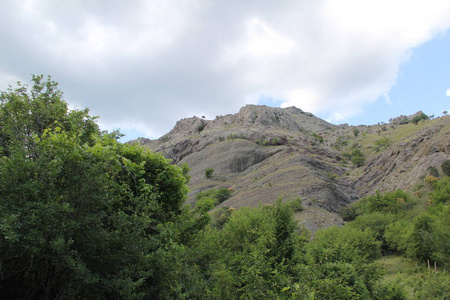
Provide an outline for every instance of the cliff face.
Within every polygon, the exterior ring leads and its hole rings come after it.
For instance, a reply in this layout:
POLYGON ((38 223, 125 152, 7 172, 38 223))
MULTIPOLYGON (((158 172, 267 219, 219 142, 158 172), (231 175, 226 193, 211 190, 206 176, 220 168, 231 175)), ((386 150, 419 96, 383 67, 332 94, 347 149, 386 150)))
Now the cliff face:
POLYGON ((410 189, 427 175, 430 166, 439 168, 443 161, 450 159, 450 117, 446 117, 401 125, 397 123, 355 127, 344 125, 336 126, 294 107, 284 108, 273 108, 265 106, 247 105, 236 114, 220 116, 211 121, 196 117, 179 120, 170 132, 157 140, 141 139, 137 141, 179 164, 188 163, 191 169, 190 194, 188 202, 193 203, 198 192, 208 189, 226 187, 234 190, 233 196, 219 205, 234 207, 272 204, 280 197, 286 200, 299 197, 303 199, 305 210, 300 218, 307 227, 314 230, 322 226, 343 223, 337 213, 339 209, 364 195, 373 193, 378 190, 387 191, 399 188, 410 189), (365 164, 357 168, 344 158, 354 149, 360 149, 366 156, 365 164), (211 178, 205 178, 205 171, 208 167, 215 170, 211 178), (378 145, 380 140, 384 142, 381 149, 378 145))
POLYGON ((390 191, 398 189, 413 190, 415 185, 423 183, 424 177, 430 174, 429 168, 432 167, 442 172, 440 168, 443 162, 450 159, 450 133, 449 118, 445 117, 434 121, 426 121, 430 123, 409 136, 398 141, 394 141, 390 146, 376 155, 374 155, 362 169, 362 175, 353 182, 356 189, 361 195, 372 194, 377 191, 390 191))

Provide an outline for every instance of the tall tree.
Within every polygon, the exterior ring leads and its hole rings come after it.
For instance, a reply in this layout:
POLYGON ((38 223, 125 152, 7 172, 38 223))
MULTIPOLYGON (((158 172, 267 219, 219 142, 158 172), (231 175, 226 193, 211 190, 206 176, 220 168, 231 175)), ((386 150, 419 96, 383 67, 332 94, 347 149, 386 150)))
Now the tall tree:
POLYGON ((187 194, 186 179, 182 170, 165 159, 138 146, 122 144, 116 141, 117 133, 108 134, 99 130, 94 117, 89 116, 88 110, 69 110, 56 83, 49 78, 45 82, 42 76, 33 76, 33 86, 29 92, 26 85, 19 84, 17 88, 1 93, 0 122, 0 145, 1 149, 0 168, 0 298, 49 299, 60 298, 64 299, 83 298, 102 299, 150 297, 155 294, 158 271, 153 255, 164 243, 160 233, 167 226, 179 220, 185 212, 182 207, 187 194))

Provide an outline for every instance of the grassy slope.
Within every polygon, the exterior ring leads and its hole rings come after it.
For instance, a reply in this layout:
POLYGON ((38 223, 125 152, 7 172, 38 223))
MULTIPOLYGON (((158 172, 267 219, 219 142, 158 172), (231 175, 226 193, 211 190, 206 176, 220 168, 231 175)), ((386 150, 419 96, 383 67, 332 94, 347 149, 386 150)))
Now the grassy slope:
MULTIPOLYGON (((385 282, 399 282, 404 288, 408 299, 417 299, 414 292, 418 287, 417 283, 422 278, 435 275, 434 267, 432 266, 428 269, 427 265, 418 265, 413 261, 404 257, 395 255, 390 255, 381 257, 377 262, 385 272, 382 281, 385 282)), ((436 272, 440 274, 445 274, 449 277, 448 271, 438 267, 436 272)))

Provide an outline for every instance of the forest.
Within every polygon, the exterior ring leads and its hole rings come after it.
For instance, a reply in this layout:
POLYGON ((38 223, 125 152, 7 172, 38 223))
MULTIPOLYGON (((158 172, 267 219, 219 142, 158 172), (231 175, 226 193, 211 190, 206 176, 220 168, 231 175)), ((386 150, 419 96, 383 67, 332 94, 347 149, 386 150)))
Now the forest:
POLYGON ((102 132, 88 110, 70 110, 57 84, 49 77, 32 75, 32 87, 19 83, 0 94, 0 299, 346 299, 447 299, 450 295, 450 277, 447 270, 450 265, 450 161, 443 162, 440 170, 434 168, 413 194, 400 190, 365 197, 343 209, 341 213, 347 223, 341 227, 332 227, 320 230, 313 235, 294 221, 293 212, 302 209, 301 199, 274 199, 274 204, 239 208, 215 207, 230 191, 214 190, 199 195, 194 206, 186 205, 190 166, 175 166, 162 156, 137 145, 119 143, 120 132, 102 132), (407 276, 387 276, 383 262, 394 256, 413 266, 407 276))

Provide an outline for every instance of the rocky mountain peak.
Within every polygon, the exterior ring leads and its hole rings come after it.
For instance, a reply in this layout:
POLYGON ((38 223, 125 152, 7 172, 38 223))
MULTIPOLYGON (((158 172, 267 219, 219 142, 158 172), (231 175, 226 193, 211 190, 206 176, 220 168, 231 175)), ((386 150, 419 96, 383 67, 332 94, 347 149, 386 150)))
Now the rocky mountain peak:
POLYGON ((343 223, 337 213, 342 207, 365 195, 401 188, 411 189, 429 175, 429 168, 438 169, 443 161, 450 159, 450 116, 431 120, 421 111, 403 120, 404 115, 394 119, 388 124, 365 126, 333 125, 295 107, 279 108, 256 105, 245 105, 237 113, 217 117, 213 120, 195 117, 180 120, 169 133, 156 140, 138 139, 140 143, 172 160, 177 164, 187 163, 191 169, 190 193, 188 202, 194 204, 197 192, 215 188, 228 188, 234 191, 231 197, 219 205, 231 207, 250 206, 273 203, 280 197, 286 200, 301 197, 306 208, 302 216, 306 226, 313 231, 319 227, 343 223), (366 158, 362 165, 352 165, 351 154, 356 148, 366 158), (213 175, 207 179, 205 175, 205 169, 214 169, 213 175), (320 220, 310 215, 322 216, 320 220))

